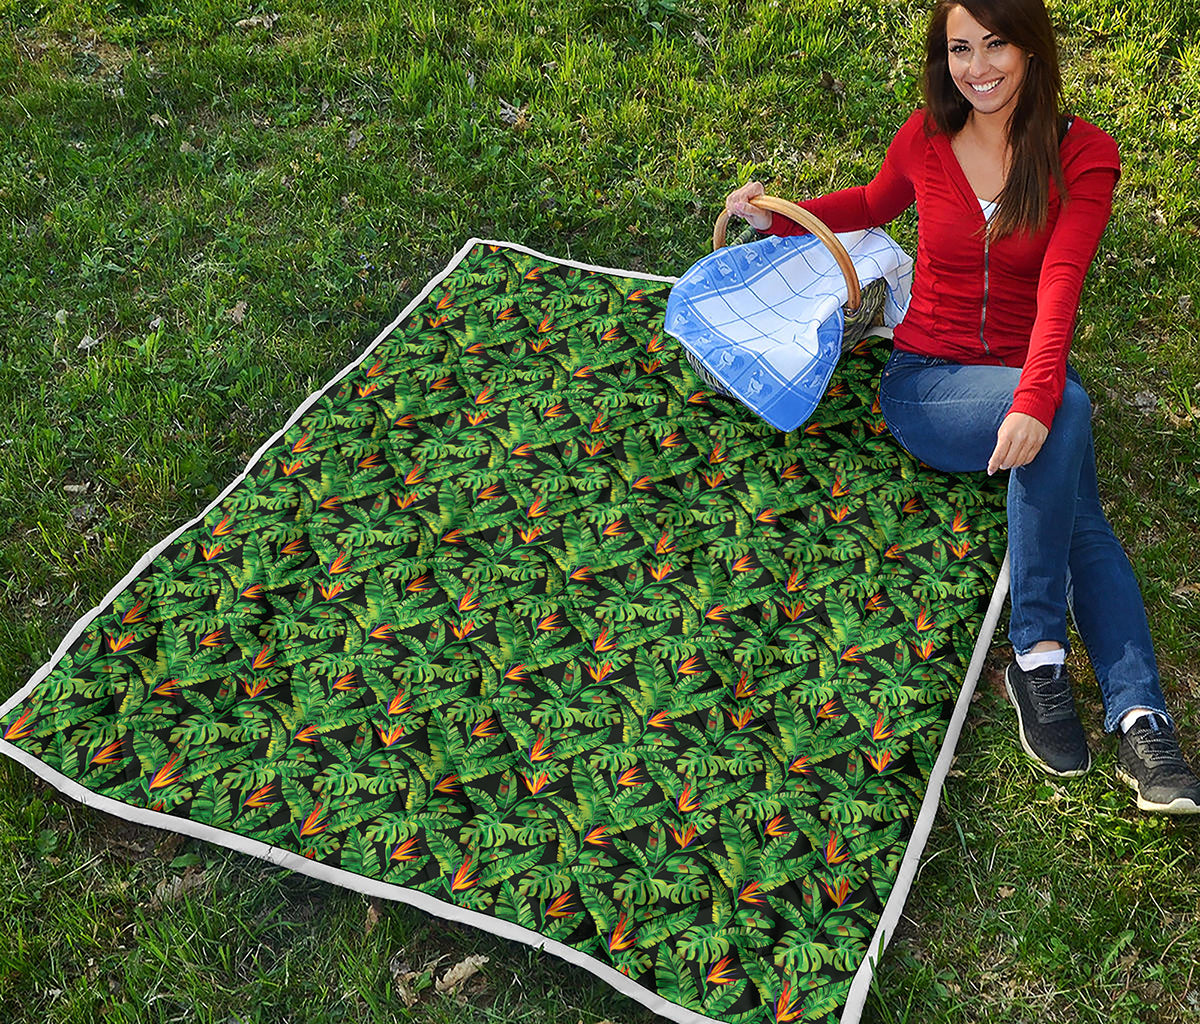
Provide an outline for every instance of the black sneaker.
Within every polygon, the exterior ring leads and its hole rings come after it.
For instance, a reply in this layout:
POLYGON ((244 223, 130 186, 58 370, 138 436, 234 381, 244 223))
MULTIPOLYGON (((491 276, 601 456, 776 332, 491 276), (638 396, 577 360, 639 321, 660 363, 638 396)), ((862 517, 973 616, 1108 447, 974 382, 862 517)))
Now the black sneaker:
POLYGON ((1173 814, 1200 814, 1200 780, 1185 761, 1171 726, 1154 715, 1144 715, 1120 736, 1116 772, 1118 777, 1137 792, 1137 807, 1143 810, 1173 814))
POLYGON ((1014 660, 1007 669, 1005 680, 1006 690, 1017 711, 1021 744, 1026 753, 1048 773, 1062 778, 1083 775, 1091 767, 1091 755, 1082 726, 1075 709, 1071 688, 1071 680, 1065 665, 1043 666, 1025 673, 1014 660))

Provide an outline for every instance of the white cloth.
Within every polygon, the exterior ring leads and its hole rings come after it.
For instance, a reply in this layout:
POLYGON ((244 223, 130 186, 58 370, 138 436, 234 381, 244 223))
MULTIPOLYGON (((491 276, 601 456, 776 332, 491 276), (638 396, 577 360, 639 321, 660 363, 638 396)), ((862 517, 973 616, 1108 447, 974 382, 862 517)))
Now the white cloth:
MULTIPOLYGON (((849 294, 840 268, 829 250, 813 234, 783 238, 771 237, 750 244, 720 249, 704 257, 677 282, 669 297, 665 327, 732 393, 779 430, 791 430, 808 417, 823 393, 840 354, 843 317, 841 309, 849 294)), ((880 228, 837 235, 852 259, 861 285, 883 277, 888 288, 882 315, 886 325, 893 328, 903 319, 910 297, 914 261, 880 228)))

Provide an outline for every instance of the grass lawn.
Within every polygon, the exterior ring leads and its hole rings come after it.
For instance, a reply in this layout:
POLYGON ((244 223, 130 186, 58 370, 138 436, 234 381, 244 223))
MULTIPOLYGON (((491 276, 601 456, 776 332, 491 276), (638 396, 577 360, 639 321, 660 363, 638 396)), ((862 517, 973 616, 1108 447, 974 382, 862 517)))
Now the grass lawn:
MULTIPOLYGON (((470 235, 519 241, 557 256, 676 275, 702 254, 722 195, 751 174, 796 198, 869 179, 895 129, 919 100, 917 63, 927 4, 900 0, 333 0, 250 7, 225 0, 0 0, 0 579, 0 696, 13 693, 141 552, 205 506, 295 406, 366 343, 470 235)), ((560 961, 164 833, 130 827, 61 799, 8 760, 0 761, 0 884, 8 896, 0 943, 0 1018, 14 1022, 621 1021, 652 1021, 651 1014, 560 961), (388 966, 450 964, 473 952, 490 958, 460 1002, 439 996, 406 1010, 388 966)), ((1143 817, 1113 780, 1114 742, 1099 735, 1099 697, 1085 684, 1082 711, 1101 755, 1098 771, 1066 786, 1047 782, 1018 753, 1012 712, 999 694, 1000 646, 992 654, 904 923, 883 962, 865 1020, 880 1022, 1200 1022, 1200 825, 1143 817)), ((1200 369, 1200 7, 1195 0, 1057 0, 1053 5, 1072 110, 1116 136, 1125 162, 1113 220, 1085 291, 1074 355, 1093 397, 1102 493, 1143 585, 1169 699, 1188 750, 1200 754, 1200 369)), ((916 225, 910 211, 893 231, 911 250, 916 225)))

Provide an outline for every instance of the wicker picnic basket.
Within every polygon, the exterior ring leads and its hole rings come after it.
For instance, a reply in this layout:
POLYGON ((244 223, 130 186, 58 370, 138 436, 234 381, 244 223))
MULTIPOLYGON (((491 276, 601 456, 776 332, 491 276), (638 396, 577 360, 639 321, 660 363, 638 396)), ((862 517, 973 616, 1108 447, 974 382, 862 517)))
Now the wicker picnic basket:
MULTIPOLYGON (((886 282, 881 278, 861 287, 851 258, 833 231, 818 218, 794 203, 776 196, 760 195, 750 200, 751 204, 761 209, 781 214, 798 223, 818 238, 830 250, 843 274, 848 289, 848 300, 843 306, 844 321, 842 350, 846 351, 861 341, 876 322, 886 296, 886 282)), ((692 353, 685 349, 685 357, 695 373, 710 389, 719 394, 733 397, 729 391, 709 373, 692 353)), ((714 224, 713 237, 713 251, 726 245, 729 214, 723 209, 714 224)), ((761 236, 751 227, 747 225, 731 242, 737 244, 755 240, 761 236)))

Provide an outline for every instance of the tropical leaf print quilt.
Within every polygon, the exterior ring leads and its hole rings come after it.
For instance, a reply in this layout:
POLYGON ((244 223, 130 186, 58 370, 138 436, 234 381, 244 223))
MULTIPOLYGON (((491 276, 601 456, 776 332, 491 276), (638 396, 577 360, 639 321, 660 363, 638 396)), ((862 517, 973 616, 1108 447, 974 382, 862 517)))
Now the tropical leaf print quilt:
POLYGON ((784 435, 702 388, 661 328, 669 281, 563 262, 510 245, 471 242, 360 359, 305 403, 212 506, 145 556, 21 691, 0 708, 1 749, 79 799, 126 818, 188 833, 550 950, 589 969, 676 1021, 831 1021, 855 1016, 912 875, 965 703, 962 696, 995 624, 998 567, 1004 550, 1003 493, 994 485, 944 477, 913 462, 888 435, 874 397, 887 343, 871 338, 846 360, 806 427, 784 435))

